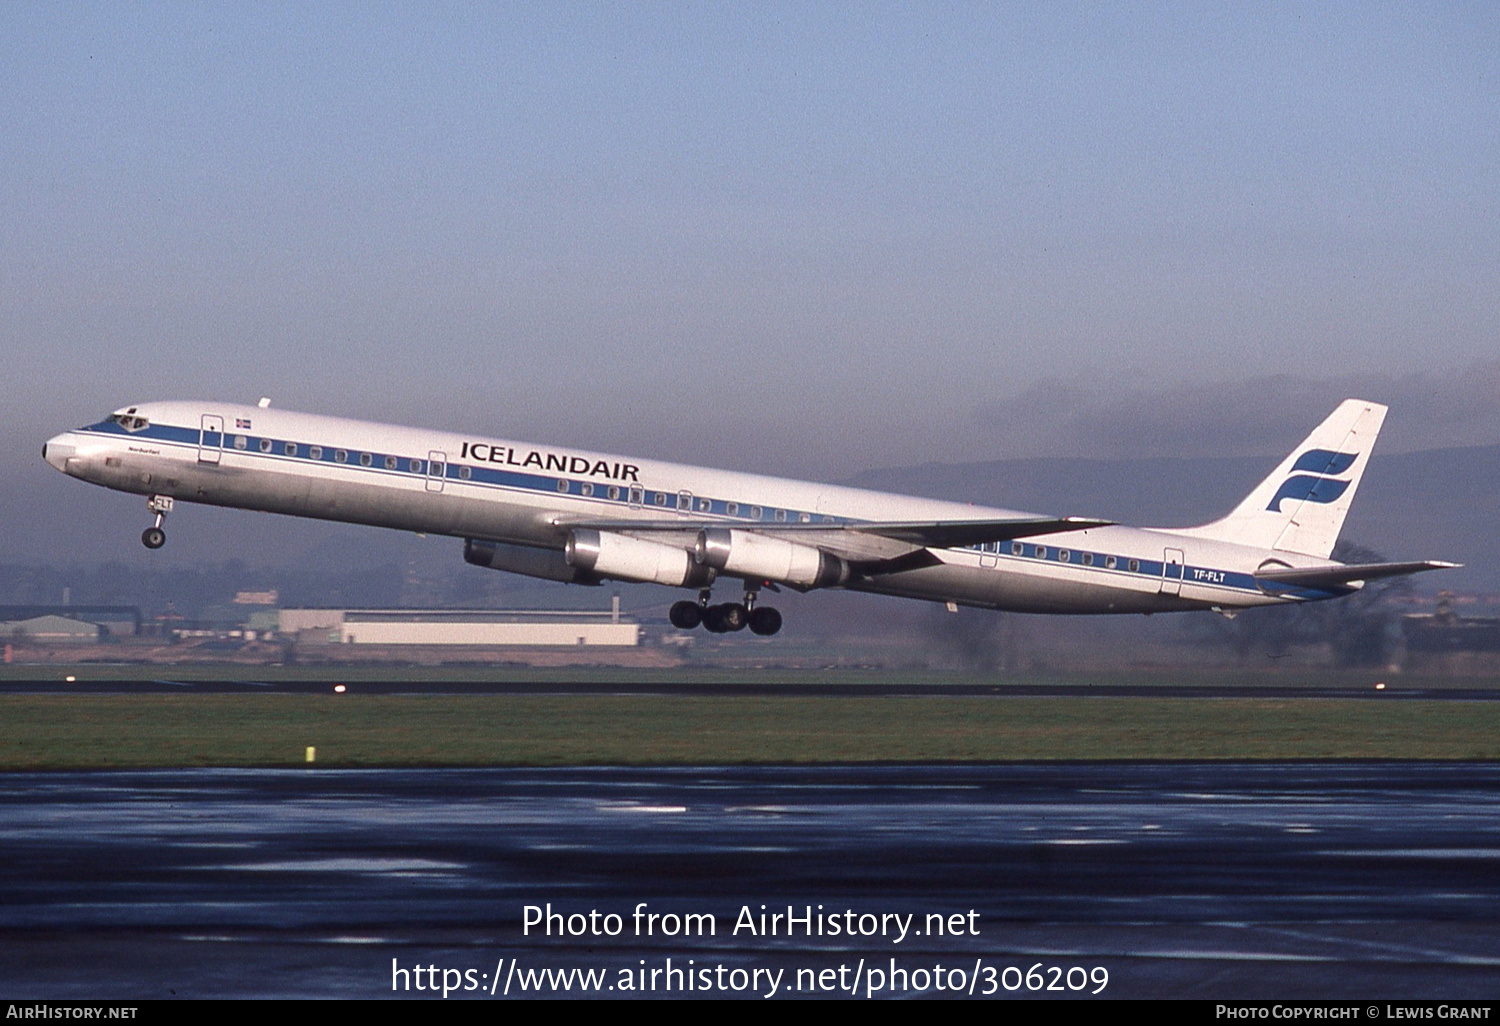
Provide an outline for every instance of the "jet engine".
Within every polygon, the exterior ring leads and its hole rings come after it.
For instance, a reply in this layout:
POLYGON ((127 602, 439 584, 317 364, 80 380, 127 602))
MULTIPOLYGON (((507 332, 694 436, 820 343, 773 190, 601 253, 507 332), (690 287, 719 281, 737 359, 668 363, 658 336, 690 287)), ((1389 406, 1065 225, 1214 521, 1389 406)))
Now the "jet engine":
POLYGON ((464 559, 471 564, 523 575, 568 583, 595 585, 602 583, 598 575, 569 565, 560 550, 525 546, 486 540, 465 539, 464 559))
POLYGON ((714 579, 717 573, 713 568, 696 563, 685 549, 592 529, 581 528, 570 531, 563 556, 570 567, 596 576, 677 586, 707 587, 714 579))
POLYGON ((729 528, 706 528, 699 532, 694 555, 698 563, 726 574, 747 578, 774 581, 802 588, 830 587, 844 583, 850 576, 848 564, 843 560, 811 546, 789 542, 770 536, 729 528))

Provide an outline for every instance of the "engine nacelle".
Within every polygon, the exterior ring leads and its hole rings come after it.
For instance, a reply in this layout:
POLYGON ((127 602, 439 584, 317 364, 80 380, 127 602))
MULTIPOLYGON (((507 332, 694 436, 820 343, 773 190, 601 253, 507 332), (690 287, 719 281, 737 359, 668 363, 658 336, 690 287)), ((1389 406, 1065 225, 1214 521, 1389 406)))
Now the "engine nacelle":
POLYGON ((696 563, 684 549, 593 529, 579 528, 570 532, 564 553, 566 561, 573 568, 603 577, 676 586, 707 587, 714 579, 717 573, 713 568, 696 563))
POLYGON ((803 588, 814 588, 836 586, 848 580, 851 571, 845 561, 811 546, 789 542, 775 537, 729 528, 706 528, 699 532, 695 553, 696 562, 726 574, 753 579, 768 580, 803 588))
POLYGON ((485 540, 465 539, 464 559, 471 564, 528 576, 576 584, 597 585, 601 583, 600 576, 570 565, 561 551, 485 540))

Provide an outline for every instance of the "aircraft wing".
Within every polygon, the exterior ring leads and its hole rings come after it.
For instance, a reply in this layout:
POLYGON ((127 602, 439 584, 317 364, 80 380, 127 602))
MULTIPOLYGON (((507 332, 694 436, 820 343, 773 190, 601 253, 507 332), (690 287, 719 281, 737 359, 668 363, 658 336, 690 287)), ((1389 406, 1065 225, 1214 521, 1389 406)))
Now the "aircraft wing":
POLYGON ((816 536, 803 539, 822 547, 828 534, 850 533, 894 540, 918 547, 950 548, 1107 526, 1113 521, 1078 517, 1031 517, 994 520, 950 521, 906 521, 825 523, 740 521, 685 517, 655 520, 590 520, 559 522, 559 526, 630 532, 671 532, 696 531, 707 528, 727 528, 754 532, 816 536))
POLYGON ((850 530, 908 542, 925 547, 945 548, 962 547, 988 542, 1014 540, 1019 538, 1111 526, 1112 521, 1078 517, 1035 517, 1004 520, 894 522, 850 525, 850 530))
POLYGON ((1337 565, 1308 568, 1282 568, 1259 571, 1254 574, 1256 579, 1273 583, 1306 586, 1346 585, 1356 581, 1365 581, 1440 569, 1457 568, 1463 564, 1430 560, 1426 561, 1337 565))

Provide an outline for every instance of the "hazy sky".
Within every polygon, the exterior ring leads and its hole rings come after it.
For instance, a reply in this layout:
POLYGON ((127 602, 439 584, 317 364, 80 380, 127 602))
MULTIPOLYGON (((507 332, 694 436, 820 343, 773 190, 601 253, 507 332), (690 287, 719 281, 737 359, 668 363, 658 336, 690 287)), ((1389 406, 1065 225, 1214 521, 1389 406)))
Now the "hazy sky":
POLYGON ((156 397, 274 398, 279 405, 838 480, 868 467, 1046 453, 1280 451, 1356 389, 1393 402, 1392 445, 1500 441, 1500 4, 1484 3, 750 4, 11 3, 0 6, 0 378, 2 482, 39 480, 41 440, 125 403, 156 397))

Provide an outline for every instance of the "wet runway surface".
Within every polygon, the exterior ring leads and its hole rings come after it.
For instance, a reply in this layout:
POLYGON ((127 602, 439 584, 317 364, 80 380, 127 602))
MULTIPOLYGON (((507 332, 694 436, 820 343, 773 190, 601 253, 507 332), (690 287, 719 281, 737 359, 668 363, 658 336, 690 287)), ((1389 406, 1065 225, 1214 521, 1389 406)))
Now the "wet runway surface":
MULTIPOLYGON (((561 992, 561 979, 527 976, 543 970, 597 972, 598 989, 720 983, 729 994, 762 997, 779 969, 778 998, 828 985, 902 983, 906 996, 935 996, 936 965, 965 993, 1036 997, 1023 975, 1060 987, 1048 997, 1088 997, 1105 971, 1104 997, 1495 998, 1500 992, 1500 764, 1328 763, 297 771, 217 770, 0 775, 0 991, 10 998, 139 998, 233 996, 374 997, 431 997, 449 969, 454 998, 524 991, 561 992), (566 917, 522 934, 527 905, 566 917), (713 916, 714 935, 682 936, 686 915, 713 916)), ((587 979, 566 978, 575 997, 587 979)))

